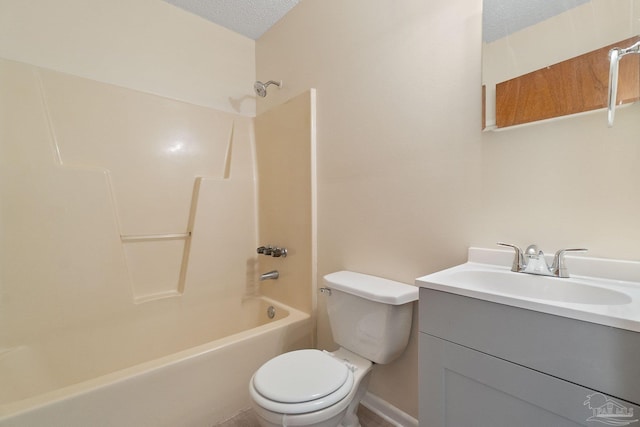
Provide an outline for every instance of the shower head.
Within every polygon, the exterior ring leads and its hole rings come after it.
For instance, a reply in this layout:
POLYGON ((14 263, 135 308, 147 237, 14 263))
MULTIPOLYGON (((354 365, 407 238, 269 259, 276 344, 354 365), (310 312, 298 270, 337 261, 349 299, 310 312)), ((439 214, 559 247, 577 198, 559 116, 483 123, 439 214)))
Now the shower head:
POLYGON ((254 89, 257 95, 261 97, 266 97, 267 93, 267 87, 272 84, 277 85, 280 89, 282 86, 282 81, 277 82, 272 80, 269 81, 263 84, 261 81, 256 81, 254 84, 254 89))

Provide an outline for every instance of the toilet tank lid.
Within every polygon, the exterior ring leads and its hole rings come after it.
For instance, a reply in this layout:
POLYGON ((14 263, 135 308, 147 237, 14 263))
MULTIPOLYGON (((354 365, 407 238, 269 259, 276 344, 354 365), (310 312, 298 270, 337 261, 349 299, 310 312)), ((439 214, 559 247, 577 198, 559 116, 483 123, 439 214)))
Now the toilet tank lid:
POLYGON ((323 276, 328 287, 373 301, 393 305, 399 305, 418 300, 418 296, 419 292, 418 287, 378 277, 360 273, 348 271, 339 271, 323 276))

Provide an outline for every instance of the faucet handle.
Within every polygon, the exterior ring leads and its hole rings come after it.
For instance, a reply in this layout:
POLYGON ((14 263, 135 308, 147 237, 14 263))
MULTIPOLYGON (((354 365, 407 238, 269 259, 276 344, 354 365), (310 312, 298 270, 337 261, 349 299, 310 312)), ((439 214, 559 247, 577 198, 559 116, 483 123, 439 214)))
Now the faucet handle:
POLYGON ((271 256, 274 257, 286 257, 288 253, 288 250, 285 248, 281 248, 277 247, 275 248, 274 248, 271 256))
POLYGON ((522 249, 516 245, 500 242, 496 243, 501 246, 513 248, 515 250, 515 254, 514 259, 512 265, 511 271, 516 272, 521 271, 524 266, 524 257, 522 249))
POLYGON ((554 256, 553 263, 551 269, 554 274, 558 277, 563 278, 568 278, 569 274, 567 269, 565 263, 564 255, 568 252, 585 252, 589 250, 585 248, 568 248, 566 249, 561 249, 556 252, 554 256))

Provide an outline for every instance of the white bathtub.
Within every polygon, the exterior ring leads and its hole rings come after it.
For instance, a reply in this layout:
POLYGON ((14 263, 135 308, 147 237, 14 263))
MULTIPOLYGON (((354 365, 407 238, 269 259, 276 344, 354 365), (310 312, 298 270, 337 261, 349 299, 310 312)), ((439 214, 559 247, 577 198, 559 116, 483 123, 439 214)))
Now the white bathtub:
POLYGON ((213 307, 209 304, 185 308, 173 299, 140 305, 134 313, 33 339, 26 344, 0 350, 0 426, 94 427, 103 426, 167 427, 211 426, 250 406, 248 383, 253 372, 263 363, 280 353, 310 346, 310 315, 265 298, 253 298, 242 301, 223 301, 213 307), (268 306, 275 306, 276 315, 272 320, 267 317, 268 306))

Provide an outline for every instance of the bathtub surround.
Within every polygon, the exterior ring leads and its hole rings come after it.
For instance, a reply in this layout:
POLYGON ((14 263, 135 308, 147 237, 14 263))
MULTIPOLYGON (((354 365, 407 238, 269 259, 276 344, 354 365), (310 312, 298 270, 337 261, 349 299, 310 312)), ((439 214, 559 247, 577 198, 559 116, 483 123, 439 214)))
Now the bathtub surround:
POLYGON ((235 262, 230 257, 239 250, 246 257, 255 232, 252 228, 230 227, 224 231, 207 226, 211 224, 252 224, 254 212, 253 190, 252 125, 251 119, 191 105, 40 69, 44 101, 56 153, 63 168, 85 168, 104 172, 108 178, 108 191, 112 201, 135 301, 140 302, 184 293, 188 272, 195 279, 199 277, 216 277, 225 281, 224 272, 211 270, 194 275, 188 266, 193 260, 199 270, 204 266, 203 251, 221 262, 235 262), (203 245, 203 240, 209 242, 207 250, 203 245), (214 240, 220 243, 211 247, 214 240))
MULTIPOLYGON (((271 242, 287 248, 287 257, 259 257, 261 273, 277 269, 280 274, 278 280, 261 282, 260 288, 265 295, 309 313, 315 313, 316 291, 316 138, 315 116, 316 108, 316 91, 308 90, 268 111, 258 115, 255 120, 256 144, 256 160, 258 181, 258 225, 260 242, 271 242)), ((269 97, 280 90, 269 92, 269 97)))
MULTIPOLYGON (((0 59, 0 97, 1 103, 0 163, 2 295, 0 302, 0 394, 0 426, 56 419, 63 425, 89 425, 99 418, 120 425, 209 425, 250 405, 246 387, 253 372, 263 363, 282 352, 312 346, 312 248, 311 215, 313 182, 311 176, 313 90, 265 116, 279 142, 299 143, 299 168, 282 168, 267 156, 269 140, 263 140, 261 176, 270 197, 256 197, 254 119, 90 80, 18 62, 0 59), (261 222, 266 238, 294 247, 285 258, 268 258, 269 262, 286 261, 282 279, 272 293, 289 301, 294 308, 277 309, 273 327, 263 327, 260 319, 272 311, 264 304, 245 310, 262 293, 256 278, 263 267, 256 253, 258 211, 273 216, 276 210, 255 203, 274 199, 293 216, 278 223, 261 222), (116 413, 109 408, 125 400, 135 403, 116 413), (185 399, 179 410, 172 409, 171 402, 185 399), (287 126, 288 114, 296 121, 287 126)), ((279 156, 297 147, 280 146, 279 156)))
POLYGON ((2 191, 4 232, 2 241, 3 289, 11 298, 2 299, 0 336, 6 346, 71 325, 136 310, 133 304, 178 295, 195 302, 206 296, 240 297, 253 293, 254 281, 246 276, 247 260, 253 258, 255 245, 252 124, 253 120, 6 60, 0 62, 2 73, 2 101, 11 108, 4 117, 2 140, 2 191), (28 266, 29 259, 40 262, 28 266))

